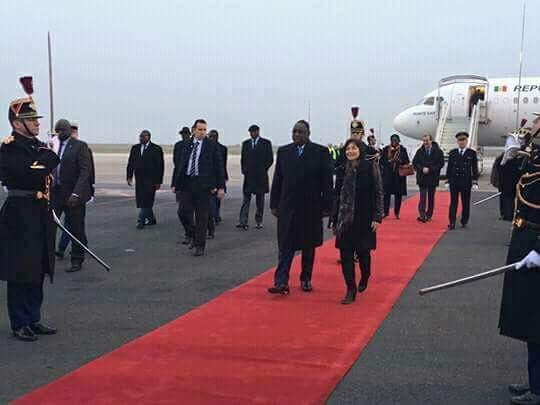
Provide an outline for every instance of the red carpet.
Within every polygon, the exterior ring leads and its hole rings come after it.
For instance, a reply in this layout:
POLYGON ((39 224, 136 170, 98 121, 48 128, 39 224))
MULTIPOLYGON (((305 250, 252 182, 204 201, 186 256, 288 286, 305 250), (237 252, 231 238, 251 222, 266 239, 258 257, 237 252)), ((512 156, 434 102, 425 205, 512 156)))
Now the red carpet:
POLYGON ((269 271, 158 329, 17 400, 15 404, 164 404, 323 403, 356 360, 415 273, 445 231, 447 222, 448 193, 437 193, 437 216, 431 224, 416 223, 418 196, 404 201, 400 220, 388 219, 380 230, 377 250, 373 263, 373 276, 367 291, 358 296, 355 304, 347 306, 339 305, 345 289, 332 240, 318 250, 314 274, 314 292, 308 295, 298 289, 298 263, 296 259, 292 275, 291 296, 270 296, 265 289, 272 284, 273 271, 269 271))

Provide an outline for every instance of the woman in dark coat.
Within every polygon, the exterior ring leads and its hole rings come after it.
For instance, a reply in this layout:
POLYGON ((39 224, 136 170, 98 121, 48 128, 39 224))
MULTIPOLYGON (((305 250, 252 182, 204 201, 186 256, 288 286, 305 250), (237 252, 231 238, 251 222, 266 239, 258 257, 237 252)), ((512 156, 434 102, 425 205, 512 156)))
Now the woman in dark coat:
POLYGON ((383 149, 380 161, 382 172, 384 191, 384 217, 388 217, 389 213, 391 195, 394 195, 394 212, 396 219, 399 219, 400 208, 403 196, 407 194, 406 177, 399 176, 399 167, 410 163, 409 157, 406 148, 400 145, 400 138, 397 134, 393 134, 390 139, 392 143, 383 149))
POLYGON ((367 287, 371 271, 371 250, 376 249, 376 231, 382 220, 383 210, 383 191, 382 180, 378 164, 374 161, 366 160, 359 141, 351 139, 345 143, 346 163, 337 169, 335 193, 336 197, 336 206, 334 214, 334 231, 336 235, 336 246, 340 251, 342 270, 347 288, 347 292, 341 304, 350 304, 355 300, 356 292, 363 292, 367 287), (355 253, 359 261, 362 277, 357 289, 355 275, 354 259, 355 253))

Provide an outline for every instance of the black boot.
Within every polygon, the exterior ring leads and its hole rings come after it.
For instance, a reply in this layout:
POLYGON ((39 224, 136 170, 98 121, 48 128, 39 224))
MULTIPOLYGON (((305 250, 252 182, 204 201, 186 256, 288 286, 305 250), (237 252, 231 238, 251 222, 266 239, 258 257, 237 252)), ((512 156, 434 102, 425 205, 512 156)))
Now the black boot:
POLYGON ((348 288, 345 297, 341 300, 341 304, 348 305, 346 304, 350 304, 355 301, 356 295, 356 288, 352 289, 348 288))
POLYGON ((367 288, 368 286, 369 276, 365 277, 363 276, 359 284, 358 288, 358 292, 360 293, 364 292, 367 288))

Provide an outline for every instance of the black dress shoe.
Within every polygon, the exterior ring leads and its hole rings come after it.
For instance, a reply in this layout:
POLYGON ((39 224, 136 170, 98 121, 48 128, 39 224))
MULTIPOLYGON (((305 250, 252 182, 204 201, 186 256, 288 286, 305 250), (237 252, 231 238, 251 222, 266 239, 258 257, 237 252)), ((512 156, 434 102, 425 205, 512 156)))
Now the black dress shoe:
POLYGON ((512 384, 508 386, 508 390, 511 394, 515 396, 519 396, 524 394, 531 390, 528 384, 512 384))
POLYGON ((257 223, 256 225, 256 229, 261 230, 259 229, 263 229, 263 225, 261 223, 257 223))
POLYGON ((268 288, 268 292, 272 294, 276 294, 287 295, 290 293, 290 290, 288 285, 282 284, 284 285, 276 286, 268 288))
POLYGON ((313 289, 312 285, 310 280, 304 280, 306 281, 301 281, 301 289, 305 292, 311 292, 313 289))
POLYGON ((143 229, 145 225, 143 224, 145 223, 139 222, 138 222, 136 226, 136 229, 141 230, 143 229))
POLYGON ((417 221, 419 222, 423 222, 422 223, 426 222, 426 219, 422 217, 418 216, 420 217, 417 217, 417 221))
POLYGON ((455 224, 449 224, 448 226, 448 230, 454 230, 455 228, 455 224))
POLYGON ((367 279, 362 279, 359 284, 358 288, 358 292, 361 293, 365 291, 367 289, 368 285, 369 278, 365 278, 367 279))
POLYGON ((150 219, 152 220, 147 220, 145 223, 145 225, 150 226, 156 225, 157 223, 156 219, 150 219))
POLYGON ((55 255, 58 260, 63 260, 64 258, 64 252, 58 251, 57 252, 56 250, 55 255))
POLYGON ((72 263, 70 268, 65 270, 67 272, 77 272, 81 270, 82 268, 82 263, 80 263, 74 262, 76 263, 72 263))
POLYGON ((38 336, 28 327, 24 327, 13 331, 13 336, 17 339, 23 341, 29 342, 33 342, 38 340, 38 336))
POLYGON ((204 256, 205 253, 204 248, 198 247, 196 247, 193 256, 197 257, 204 256))
POLYGON ((211 240, 215 239, 215 235, 212 233, 213 234, 208 234, 207 239, 211 240))
POLYGON ((356 288, 352 289, 348 289, 345 296, 341 301, 341 304, 348 305, 346 304, 350 304, 355 301, 356 293, 356 288))
POLYGON ((467 223, 461 223, 462 228, 466 228, 467 227, 467 223))
POLYGON ((57 329, 52 327, 49 327, 40 323, 35 323, 37 324, 30 325, 29 327, 35 335, 53 335, 57 333, 57 329))
POLYGON ((188 237, 187 237, 180 243, 183 245, 191 245, 192 243, 192 239, 188 237))
POLYGON ((432 218, 430 217, 426 217, 425 220, 425 222, 431 222, 432 220, 432 218))
POLYGON ((540 405, 540 395, 535 394, 529 391, 519 396, 512 397, 510 402, 511 404, 520 405, 540 405))

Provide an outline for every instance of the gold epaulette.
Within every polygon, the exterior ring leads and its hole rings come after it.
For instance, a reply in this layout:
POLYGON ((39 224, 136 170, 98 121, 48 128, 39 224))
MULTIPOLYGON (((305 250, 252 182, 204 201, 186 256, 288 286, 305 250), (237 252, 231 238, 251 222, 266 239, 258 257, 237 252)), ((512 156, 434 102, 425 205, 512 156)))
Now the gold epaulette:
POLYGON ((527 200, 523 197, 522 190, 527 187, 531 186, 540 181, 540 172, 536 172, 532 173, 526 173, 521 176, 516 187, 516 197, 520 202, 529 207, 535 209, 540 209, 540 204, 535 203, 527 200))

